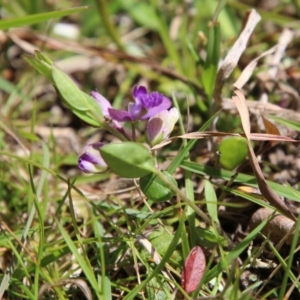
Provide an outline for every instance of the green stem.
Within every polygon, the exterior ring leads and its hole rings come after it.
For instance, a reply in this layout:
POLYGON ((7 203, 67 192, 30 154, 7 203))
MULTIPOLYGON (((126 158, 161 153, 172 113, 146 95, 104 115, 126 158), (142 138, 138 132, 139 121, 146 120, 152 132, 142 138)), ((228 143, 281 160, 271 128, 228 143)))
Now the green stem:
POLYGON ((134 141, 135 143, 136 139, 136 129, 135 122, 131 122, 132 136, 132 141, 134 141))
POLYGON ((193 208, 196 213, 207 223, 210 225, 211 225, 211 221, 207 215, 193 202, 176 186, 167 179, 163 173, 157 170, 155 170, 155 174, 165 183, 169 186, 171 190, 175 193, 185 202, 192 208, 193 208))
POLYGON ((154 169, 153 171, 162 181, 168 185, 171 190, 175 193, 189 206, 205 221, 209 226, 215 226, 217 230, 217 231, 220 235, 224 236, 228 243, 228 246, 231 250, 232 247, 232 243, 223 230, 220 225, 221 224, 213 224, 209 217, 193 202, 176 186, 171 182, 168 179, 163 173, 158 170, 154 169))
POLYGON ((217 22, 217 20, 219 16, 219 15, 225 6, 227 2, 227 0, 219 0, 218 3, 218 4, 214 12, 213 18, 212 20, 213 22, 217 22))
POLYGON ((96 4, 98 8, 99 13, 102 19, 104 26, 106 29, 111 38, 115 43, 118 47, 119 49, 124 51, 125 49, 118 35, 117 31, 115 27, 112 23, 109 17, 111 15, 110 14, 107 8, 108 4, 107 4, 106 0, 95 0, 96 4))
POLYGON ((130 138, 126 136, 126 132, 122 133, 105 122, 102 123, 102 128, 108 131, 114 136, 118 138, 122 141, 126 141, 130 140, 130 138))
POLYGON ((159 7, 159 3, 158 5, 157 0, 151 0, 151 2, 152 6, 155 11, 156 19, 157 19, 158 29, 159 34, 165 47, 177 70, 180 74, 184 74, 184 71, 182 65, 182 61, 174 43, 171 39, 169 35, 169 29, 164 19, 164 15, 160 8, 159 7))
MULTIPOLYGON (((187 209, 187 217, 189 225, 190 240, 192 247, 195 245, 196 234, 195 229, 195 220, 196 220, 195 216, 195 212, 190 205, 187 209)), ((192 176, 192 172, 187 170, 184 170, 185 186, 186 193, 188 200, 189 198, 192 203, 194 203, 194 194, 192 176)), ((179 118, 179 123, 181 135, 186 133, 184 126, 182 118, 179 118)), ((177 100, 173 95, 173 102, 178 111, 180 111, 180 108, 178 104, 177 100)), ((187 140, 183 139, 183 144, 184 148, 188 147, 188 143, 187 140)), ((187 154, 185 159, 189 162, 189 155, 187 154)))

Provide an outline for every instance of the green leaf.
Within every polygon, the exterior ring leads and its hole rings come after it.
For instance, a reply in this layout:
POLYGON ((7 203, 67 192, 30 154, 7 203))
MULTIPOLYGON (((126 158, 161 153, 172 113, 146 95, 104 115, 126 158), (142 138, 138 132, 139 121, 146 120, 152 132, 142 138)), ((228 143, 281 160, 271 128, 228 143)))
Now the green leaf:
POLYGON ((89 124, 97 127, 101 127, 104 120, 101 109, 94 99, 80 90, 70 77, 56 67, 54 65, 52 68, 52 74, 54 85, 64 101, 69 108, 81 119, 89 124))
POLYGON ((24 57, 36 70, 47 78, 55 87, 65 103, 69 107, 72 112, 89 125, 97 127, 102 127, 104 120, 100 107, 93 98, 81 91, 77 86, 71 79, 70 77, 56 67, 50 59, 42 53, 38 51, 36 51, 34 56, 25 55, 24 57))
POLYGON ((195 232, 196 230, 196 239, 197 243, 201 246, 207 247, 211 249, 213 249, 214 248, 216 244, 218 244, 222 246, 228 246, 228 243, 226 239, 220 235, 211 231, 208 229, 200 227, 196 227, 195 232))
POLYGON ((87 111, 89 110, 87 101, 77 86, 70 77, 56 67, 52 67, 52 75, 54 82, 54 84, 63 98, 70 107, 80 111, 87 111))
MULTIPOLYGON (((161 256, 165 256, 165 255, 168 250, 173 238, 173 234, 171 234, 165 230, 161 230, 159 231, 153 231, 149 236, 149 240, 151 244, 152 244, 154 248, 161 256)), ((182 256, 182 252, 176 250, 172 253, 171 258, 178 262, 182 262, 183 258, 182 256)))
POLYGON ((140 144, 132 142, 125 142, 123 143, 112 143, 101 147, 100 152, 104 160, 113 172, 121 177, 128 178, 135 178, 144 176, 154 171, 155 173, 154 160, 148 149, 144 146, 140 144))
POLYGON ((45 64, 52 65, 53 63, 46 55, 41 52, 36 50, 35 53, 36 58, 45 63, 45 64))
POLYGON ((267 117, 269 117, 277 122, 286 126, 290 128, 295 130, 300 131, 300 123, 298 121, 294 121, 289 119, 286 119, 275 116, 270 115, 267 117))
POLYGON ((223 167, 229 170, 233 170, 234 169, 242 163, 245 159, 248 153, 247 140, 243 137, 229 137, 224 139, 223 139, 218 148, 218 151, 221 153, 220 162, 223 167))
POLYGON ((15 27, 19 27, 26 26, 39 23, 44 22, 50 19, 57 18, 58 18, 72 14, 88 9, 88 6, 82 6, 84 7, 80 7, 63 10, 37 14, 30 15, 22 17, 14 18, 6 20, 1 20, 0 23, 0 30, 3 30, 15 27))
MULTIPOLYGON (((166 183, 164 182, 158 177, 154 174, 152 173, 140 178, 140 187, 141 189, 148 199, 152 200, 156 202, 166 201, 170 199, 174 194, 174 193, 166 183)), ((167 179, 177 186, 177 182, 176 181, 171 174, 166 171, 161 172, 167 177, 167 179)))
POLYGON ((89 110, 81 113, 82 112, 77 112, 73 111, 77 116, 87 123, 93 126, 98 127, 102 127, 102 124, 104 121, 103 115, 100 107, 95 100, 89 95, 78 89, 79 93, 80 92, 82 97, 85 98, 87 104, 89 108, 89 110))
POLYGON ((24 55, 24 59, 31 65, 41 74, 47 78, 47 79, 53 83, 52 74, 52 62, 50 63, 44 60, 42 60, 39 58, 38 57, 38 51, 37 53, 36 51, 35 56, 28 55, 24 55))
POLYGON ((75 258, 77 263, 78 263, 86 277, 89 282, 97 295, 98 297, 101 293, 100 288, 96 279, 95 276, 93 269, 89 266, 89 261, 86 261, 85 257, 80 252, 77 245, 75 243, 71 238, 69 234, 65 230, 62 225, 58 222, 57 223, 58 227, 65 241, 75 258))
POLYGON ((153 214, 154 213, 146 212, 142 211, 129 208, 127 209, 125 209, 126 214, 127 214, 136 218, 141 219, 145 219, 150 218, 153 214))
POLYGON ((128 1, 121 1, 124 8, 131 17, 134 20, 143 27, 144 27, 157 31, 158 29, 159 23, 158 25, 157 19, 153 6, 149 5, 148 3, 144 3, 139 1, 130 1, 126 0, 128 1))
POLYGON ((205 90, 207 94, 211 97, 214 88, 215 80, 218 68, 219 61, 220 45, 220 24, 217 22, 211 24, 211 26, 209 30, 209 34, 207 48, 207 55, 202 76, 203 84, 205 90))
POLYGON ((217 198, 216 195, 215 191, 211 183, 207 180, 205 180, 205 197, 207 209, 209 214, 211 218, 215 223, 219 223, 218 216, 217 198))

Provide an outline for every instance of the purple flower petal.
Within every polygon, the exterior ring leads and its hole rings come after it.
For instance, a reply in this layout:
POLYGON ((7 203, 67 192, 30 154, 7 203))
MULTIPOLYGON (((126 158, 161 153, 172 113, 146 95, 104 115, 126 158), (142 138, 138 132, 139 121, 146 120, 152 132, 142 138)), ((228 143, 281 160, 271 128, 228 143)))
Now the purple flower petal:
POLYGON ((90 96, 95 99, 98 104, 100 107, 103 114, 103 116, 108 116, 108 108, 112 108, 112 107, 109 101, 99 93, 96 91, 92 91, 91 93, 90 91, 90 96))
MULTIPOLYGON (((91 97, 94 98, 100 107, 103 115, 105 117, 110 117, 109 111, 112 107, 109 101, 99 93, 96 91, 92 91, 90 94, 91 97)), ((121 125, 117 122, 119 120, 115 120, 112 118, 113 119, 110 125, 114 128, 119 129, 117 130, 121 131, 123 130, 121 125)))
POLYGON ((156 91, 142 96, 140 98, 141 102, 146 109, 149 109, 156 106, 159 106, 163 101, 164 96, 156 91))
POLYGON ((144 120, 149 118, 159 113, 164 110, 166 110, 170 108, 172 104, 171 100, 159 93, 155 91, 149 94, 144 86, 139 87, 135 86, 133 92, 133 96, 136 103, 129 103, 128 107, 128 111, 117 110, 112 108, 111 107, 107 109, 109 115, 113 120, 121 122, 129 121, 133 121, 144 120))
POLYGON ((140 102, 146 111, 145 115, 138 117, 142 120, 144 120, 153 116, 158 113, 171 107, 172 103, 168 98, 161 94, 156 91, 149 93, 147 93, 147 89, 143 86, 138 87, 140 88, 135 87, 133 93, 134 99, 135 97, 136 102, 140 102))
POLYGON ((111 108, 109 110, 108 108, 109 115, 112 119, 121 122, 132 121, 133 119, 129 112, 121 110, 118 110, 111 108))
POLYGON ((128 112, 132 119, 133 120, 139 120, 145 111, 142 105, 137 103, 129 103, 128 106, 128 112))
POLYGON ((142 86, 139 87, 135 86, 133 92, 133 96, 135 100, 136 103, 140 103, 141 102, 141 98, 146 95, 148 94, 147 91, 146 87, 142 86))
POLYGON ((156 140, 159 140, 158 144, 163 138, 163 134, 164 135, 162 131, 163 124, 163 120, 155 116, 152 118, 150 118, 147 124, 146 135, 146 139, 148 143, 152 146, 153 146, 156 144, 156 140))
POLYGON ((78 166, 83 172, 88 173, 97 173, 105 171, 107 168, 107 166, 102 157, 99 150, 103 145, 104 147, 104 143, 98 142, 86 146, 84 149, 83 154, 79 157, 78 162, 78 166))
POLYGON ((150 146, 154 146, 158 144, 168 137, 172 131, 176 122, 178 121, 179 117, 179 113, 176 107, 171 108, 173 109, 161 111, 160 113, 150 118, 147 124, 146 134, 146 138, 147 142, 150 146))
POLYGON ((147 119, 161 112, 170 108, 172 104, 172 102, 166 96, 165 98, 162 94, 163 97, 161 102, 160 105, 156 106, 150 108, 147 113, 143 116, 140 118, 143 120, 147 119))

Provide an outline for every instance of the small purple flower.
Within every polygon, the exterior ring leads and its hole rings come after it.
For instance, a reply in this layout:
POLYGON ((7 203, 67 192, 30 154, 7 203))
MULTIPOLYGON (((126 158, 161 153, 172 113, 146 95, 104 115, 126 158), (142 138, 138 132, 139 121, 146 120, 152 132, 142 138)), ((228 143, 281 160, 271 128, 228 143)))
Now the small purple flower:
MULTIPOLYGON (((102 112, 103 116, 107 118, 111 118, 108 110, 112 107, 109 101, 99 93, 96 91, 92 91, 90 94, 91 97, 94 98, 100 107, 102 112)), ((117 121, 113 120, 111 120, 111 123, 110 123, 112 127, 118 129, 122 129, 122 127, 117 121)))
POLYGON ((175 124, 178 120, 179 118, 179 114, 178 110, 174 107, 172 109, 163 111, 150 118, 147 125, 146 134, 146 139, 148 144, 153 147, 154 146, 158 144, 164 140, 169 136, 173 129, 175 124))
POLYGON ((170 107, 172 103, 168 98, 161 94, 155 91, 150 93, 149 94, 144 86, 136 87, 135 85, 133 92, 133 97, 136 103, 129 103, 128 107, 128 111, 121 110, 117 110, 112 108, 108 108, 108 112, 110 116, 113 120, 121 122, 130 121, 145 120, 161 112, 162 111, 166 110, 170 107))
POLYGON ((90 144, 85 147, 83 153, 79 158, 78 161, 78 166, 83 172, 88 173, 99 173, 104 171, 108 168, 101 155, 99 149, 106 144, 99 142, 95 142, 97 143, 90 144))

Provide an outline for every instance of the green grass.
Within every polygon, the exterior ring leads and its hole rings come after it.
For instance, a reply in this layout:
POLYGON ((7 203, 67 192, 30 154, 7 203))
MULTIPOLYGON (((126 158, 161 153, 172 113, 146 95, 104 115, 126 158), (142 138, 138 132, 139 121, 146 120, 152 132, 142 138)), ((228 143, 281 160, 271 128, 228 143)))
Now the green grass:
MULTIPOLYGON (((181 135, 188 132, 215 130, 215 124, 219 118, 235 132, 241 131, 235 116, 221 111, 215 112, 213 95, 218 67, 240 32, 245 13, 252 5, 238 1, 218 1, 200 0, 189 3, 182 1, 140 1, 136 0, 120 1, 63 1, 50 3, 46 1, 15 0, 2 2, 0 28, 3 32, 0 81, 0 210, 1 214, 0 235, 0 298, 13 299, 146 299, 190 299, 208 297, 212 299, 283 299, 289 295, 293 300, 300 296, 300 287, 295 269, 296 265, 299 228, 298 220, 292 244, 279 248, 265 235, 260 233, 270 219, 265 219, 259 226, 250 230, 247 226, 251 215, 244 207, 273 207, 259 195, 238 191, 237 186, 258 187, 257 179, 249 167, 238 173, 220 168, 215 150, 220 140, 214 139, 184 140, 176 139, 156 152, 154 162, 162 165, 177 180, 178 186, 173 185, 160 173, 156 173, 175 195, 169 202, 158 202, 153 199, 146 199, 135 181, 118 177, 110 172, 94 175, 85 175, 77 167, 78 157, 86 144, 101 140, 107 143, 124 136, 107 126, 99 109, 87 94, 94 88, 109 99, 115 108, 126 109, 134 85, 143 84, 168 96, 180 112, 180 119, 171 135, 181 135), (206 255, 206 270, 195 293, 187 295, 180 283, 185 259, 195 245, 201 246, 206 255), (242 286, 240 279, 247 271, 257 274, 249 265, 254 257, 247 257, 249 246, 263 253, 260 258, 270 257, 279 267, 275 270, 264 270, 246 286, 242 286), (74 41, 60 36, 52 31, 56 24, 63 21, 78 26, 80 34, 74 41), (155 260, 141 241, 145 237, 161 257, 155 260), (26 52, 32 45, 41 52, 35 54, 26 52), (20 29, 28 28, 28 35, 22 34, 20 29), (61 72, 52 66, 61 64, 61 72), (67 63, 70 58, 76 59, 76 63, 67 63), (258 235, 264 242, 257 240, 258 235)), ((295 28, 299 22, 299 4, 291 0, 279 5, 275 11, 259 8, 262 19, 251 38, 239 64, 225 83, 221 96, 231 97, 234 83, 247 63, 275 44, 284 27, 295 28), (283 11, 284 5, 289 6, 293 13, 288 15, 283 11), (271 31, 265 27, 267 21, 276 25, 271 31)), ((269 185, 277 195, 293 201, 297 209, 300 196, 296 182, 279 183, 274 180, 273 169, 262 161, 263 171, 269 185)), ((259 99, 261 91, 257 79, 254 74, 246 88, 247 98, 259 99)), ((284 58, 290 66, 296 65, 297 58, 293 49, 298 49, 300 41, 293 41, 284 58)), ((274 120, 299 132, 299 121, 273 116, 274 120)), ((137 124, 137 140, 143 144, 145 125, 137 124)), ((278 91, 275 86, 269 93, 269 101, 278 101, 278 91)), ((285 83, 296 89, 294 78, 290 77, 285 83)), ((291 145, 285 145, 288 153, 295 153, 291 145)), ((123 125, 130 133, 131 126, 123 125)))

